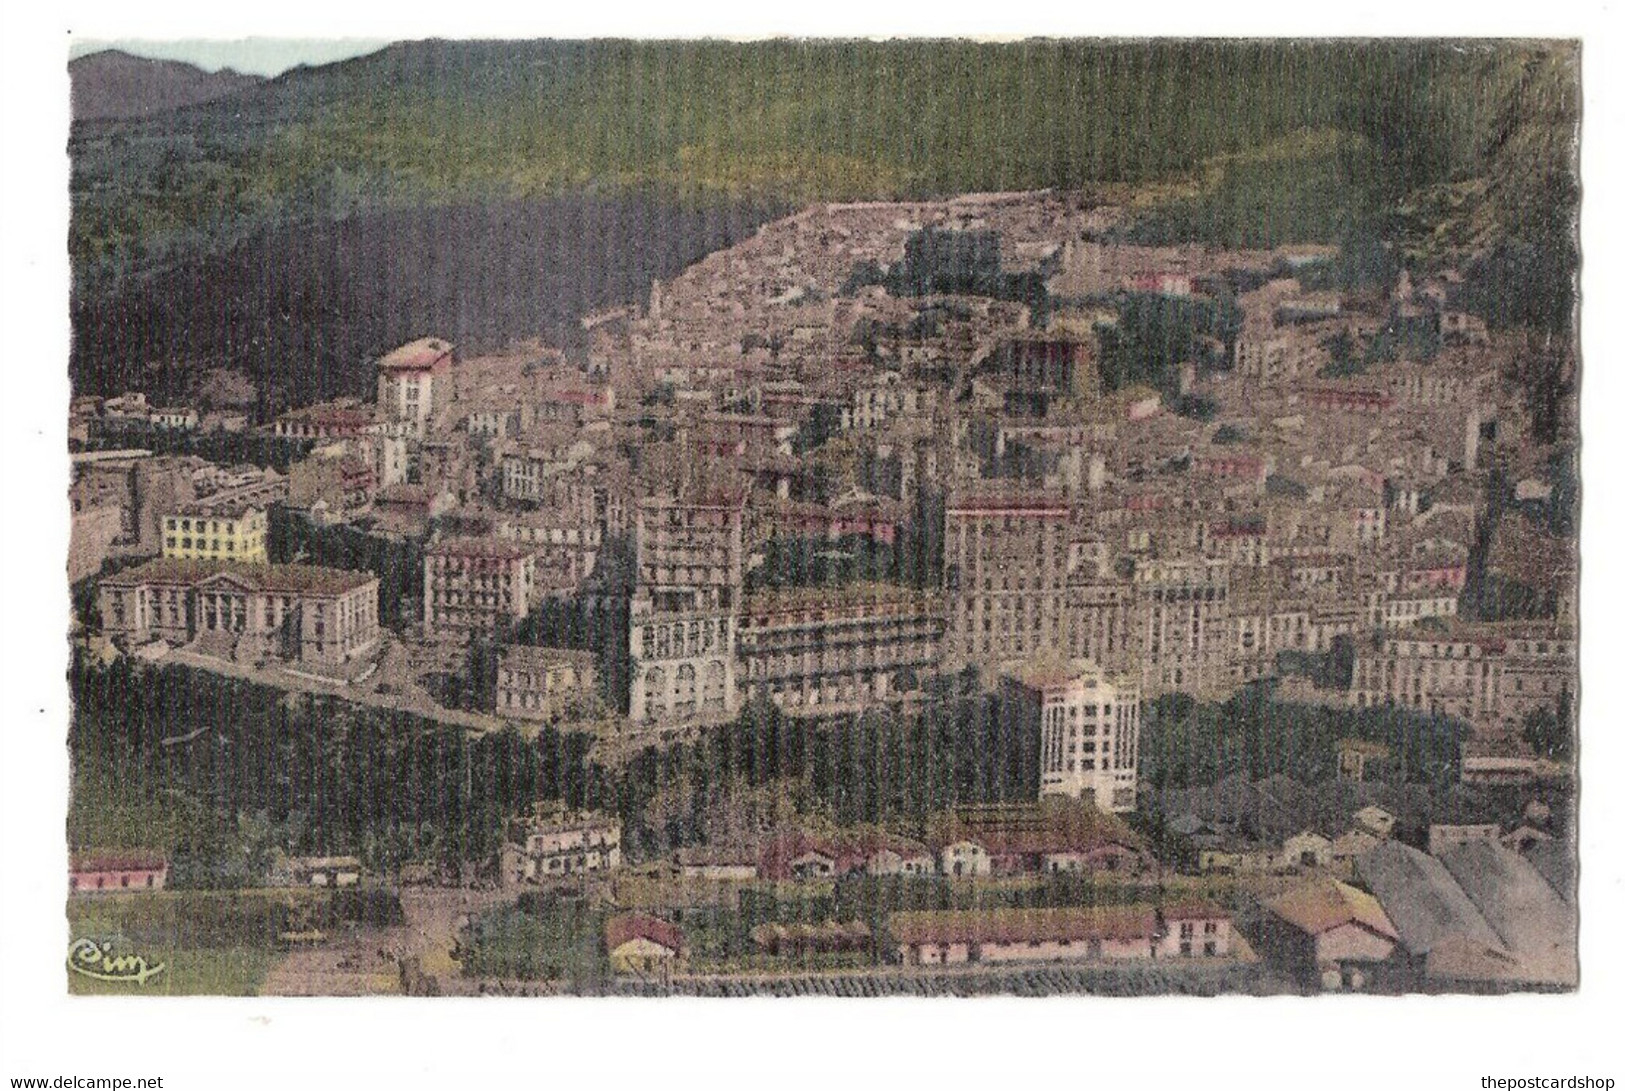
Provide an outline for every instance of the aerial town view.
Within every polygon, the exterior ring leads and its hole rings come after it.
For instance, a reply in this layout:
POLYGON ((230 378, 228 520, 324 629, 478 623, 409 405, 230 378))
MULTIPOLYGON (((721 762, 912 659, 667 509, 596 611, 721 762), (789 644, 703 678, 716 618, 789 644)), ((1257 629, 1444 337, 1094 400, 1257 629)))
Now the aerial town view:
POLYGON ((1578 695, 1577 45, 1546 41, 409 42, 267 78, 101 49, 72 58, 71 687, 67 990, 99 995, 878 996, 1569 992, 1579 984, 1575 822, 1578 695))

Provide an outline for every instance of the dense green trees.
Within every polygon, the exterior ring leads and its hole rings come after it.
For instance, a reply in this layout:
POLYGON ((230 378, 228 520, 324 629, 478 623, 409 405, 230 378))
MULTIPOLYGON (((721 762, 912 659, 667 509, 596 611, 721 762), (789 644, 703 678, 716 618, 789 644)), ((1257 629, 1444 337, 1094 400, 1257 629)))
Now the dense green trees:
POLYGON ((720 800, 740 802, 742 791, 765 788, 785 793, 785 810, 819 815, 838 824, 876 824, 916 833, 929 816, 957 803, 1032 799, 1038 791, 1038 736, 1035 724, 1017 722, 998 699, 957 678, 934 684, 925 705, 915 713, 878 710, 817 720, 787 716, 769 702, 752 703, 731 723, 708 733, 700 742, 635 757, 621 775, 622 815, 650 848, 662 849, 702 837, 712 819, 705 812, 720 800), (653 824, 641 826, 643 805, 664 793, 653 824))
POLYGON ((1242 313, 1234 298, 1226 293, 1215 299, 1178 297, 1146 293, 1125 294, 1119 302, 1117 323, 1100 327, 1100 373, 1103 386, 1110 391, 1141 383, 1157 388, 1172 402, 1178 399, 1179 365, 1188 362, 1211 368, 1222 365, 1241 326, 1242 313))
POLYGON ((1185 694, 1169 694, 1148 702, 1143 715, 1140 754, 1140 778, 1157 789, 1208 785, 1233 774, 1259 780, 1281 772, 1307 783, 1322 781, 1336 774, 1336 742, 1345 738, 1362 738, 1387 744, 1402 775, 1408 780, 1442 784, 1459 776, 1460 747, 1469 732, 1465 723, 1397 708, 1345 709, 1276 702, 1267 684, 1258 684, 1245 689, 1224 703, 1200 703, 1185 694))
POLYGON ((275 563, 304 563, 347 569, 370 571, 379 577, 379 622, 386 627, 398 628, 421 615, 423 559, 423 542, 374 534, 363 527, 348 523, 320 526, 279 504, 272 506, 268 514, 267 545, 270 560, 275 563))
POLYGON ((353 853, 384 873, 406 861, 487 863, 494 858, 506 819, 539 798, 562 798, 575 805, 611 802, 605 775, 586 761, 589 738, 546 730, 529 742, 510 730, 477 736, 408 714, 280 691, 186 667, 137 668, 122 660, 104 668, 79 660, 70 674, 75 710, 69 739, 76 788, 68 822, 71 841, 85 847, 140 844, 167 849, 175 856, 178 882, 194 886, 232 885, 261 879, 272 848, 294 853, 353 853))
POLYGON ((1521 738, 1537 756, 1560 762, 1570 761, 1574 756, 1576 740, 1572 697, 1566 690, 1561 696, 1556 709, 1546 708, 1536 709, 1525 718, 1521 738))

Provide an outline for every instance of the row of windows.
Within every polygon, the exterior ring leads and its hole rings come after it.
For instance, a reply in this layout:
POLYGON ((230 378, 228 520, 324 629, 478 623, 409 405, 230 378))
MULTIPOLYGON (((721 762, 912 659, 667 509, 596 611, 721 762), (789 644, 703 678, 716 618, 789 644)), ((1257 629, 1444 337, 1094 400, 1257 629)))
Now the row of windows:
MULTIPOLYGON (((179 549, 190 550, 194 549, 218 553, 236 553, 236 542, 232 539, 225 539, 223 547, 221 539, 194 539, 190 537, 182 537, 178 540, 174 537, 167 537, 165 546, 171 550, 179 549)), ((252 553, 263 547, 261 542, 245 543, 244 553, 252 553)))
POLYGON ((725 618, 692 621, 643 626, 641 637, 642 658, 664 658, 709 652, 725 644, 729 636, 730 620, 725 618))
MULTIPOLYGON (((187 532, 197 531, 207 533, 225 533, 234 534, 239 532, 237 521, 228 521, 197 519, 195 528, 193 527, 194 519, 169 517, 166 521, 166 529, 187 532)), ((251 529, 256 524, 250 520, 243 524, 251 529)))
MULTIPOLYGON (((144 876, 144 881, 134 885, 143 888, 154 888, 156 884, 154 875, 148 874, 144 876)), ((106 876, 97 876, 94 885, 94 889, 101 890, 108 888, 106 876)), ((119 877, 119 889, 129 888, 132 884, 130 875, 124 874, 119 877)), ((70 889, 76 890, 81 888, 79 877, 73 875, 70 879, 70 889)))

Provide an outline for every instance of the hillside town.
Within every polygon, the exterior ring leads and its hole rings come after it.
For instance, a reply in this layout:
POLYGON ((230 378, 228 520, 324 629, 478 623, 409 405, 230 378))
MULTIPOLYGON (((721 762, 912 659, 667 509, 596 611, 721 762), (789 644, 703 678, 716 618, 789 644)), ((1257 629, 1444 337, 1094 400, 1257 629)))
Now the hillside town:
MULTIPOLYGON (((141 390, 72 402, 74 638, 85 661, 152 673, 179 669, 485 738, 511 733, 551 760, 575 736, 606 777, 676 769, 642 796, 569 785, 502 814, 499 841, 459 861, 304 829, 249 886, 399 892, 404 925, 288 924, 288 958, 327 970, 277 978, 294 991, 334 989, 339 961, 383 991, 551 992, 1378 991, 1571 990, 1577 983, 1572 731, 1578 679, 1575 406, 1530 395, 1531 379, 1569 385, 1574 362, 1464 309, 1458 272, 1373 274, 1332 246, 1251 251, 1133 243, 1123 209, 1063 191, 805 207, 553 339, 467 352, 438 330, 377 352, 374 389, 261 417, 255 391, 222 359, 193 405, 152 405, 141 390), (794 735, 833 770, 859 768, 878 786, 824 793, 756 771, 794 735), (935 738, 963 719, 945 784, 852 739, 935 738), (462 898, 428 950, 413 912, 462 898), (693 771, 699 756, 721 752, 749 785, 693 771)), ((71 896, 152 896, 184 886, 167 846, 75 844, 71 896)))

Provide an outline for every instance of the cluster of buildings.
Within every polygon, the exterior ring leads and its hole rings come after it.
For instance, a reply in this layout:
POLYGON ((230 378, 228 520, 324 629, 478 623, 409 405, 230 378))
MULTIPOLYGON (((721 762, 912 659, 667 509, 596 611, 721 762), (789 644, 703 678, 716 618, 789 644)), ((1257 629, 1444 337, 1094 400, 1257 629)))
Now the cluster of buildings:
POLYGON ((1147 842, 1120 820, 1087 801, 1043 797, 1037 802, 958 807, 939 816, 921 840, 873 829, 819 830, 796 828, 768 832, 753 840, 678 849, 673 862, 678 876, 694 879, 796 881, 840 879, 852 876, 939 876, 956 879, 1054 875, 1059 873, 1145 875, 1156 867, 1147 842))
MULTIPOLYGON (((885 961, 902 967, 1007 966, 1101 962, 1120 964, 1158 960, 1192 965, 1252 961, 1256 957, 1232 928, 1231 913, 1221 907, 1196 901, 1158 906, 1140 903, 1080 907, 973 910, 915 910, 890 913, 882 928, 885 961)), ((681 926, 648 913, 616 914, 605 921, 604 946, 614 972, 669 985, 673 972, 687 968, 691 946, 681 926)), ((876 932, 863 920, 827 921, 816 924, 766 923, 752 930, 752 941, 761 952, 781 957, 804 958, 808 955, 851 952, 875 953, 876 932)))
MULTIPOLYGON (((1519 497, 1545 503, 1552 493, 1519 394, 1502 380, 1514 349, 1453 308, 1450 278, 1349 293, 1320 288, 1335 251, 1304 246, 1260 253, 1100 242, 1121 212, 1048 190, 927 202, 811 206, 653 286, 648 301, 584 317, 582 348, 529 343, 468 357, 442 338, 421 337, 378 358, 374 398, 297 407, 266 427, 310 447, 285 478, 201 491, 167 460, 114 451, 81 455, 74 503, 83 538, 177 558, 263 564, 267 505, 423 546, 422 601, 407 610, 406 641, 503 640, 547 602, 626 614, 624 690, 608 695, 636 729, 728 720, 755 697, 810 715, 908 699, 938 673, 974 668, 992 686, 1010 663, 1042 651, 1088 662, 1133 702, 1176 691, 1212 700, 1343 647, 1357 649, 1354 681, 1302 694, 1307 700, 1360 707, 1395 705, 1462 717, 1484 733, 1510 738, 1523 715, 1573 689, 1573 547, 1489 551, 1490 576, 1556 589, 1546 616, 1488 627, 1460 619, 1470 566, 1484 529, 1490 464, 1515 476, 1519 497), (1125 380, 1115 332, 1128 301, 1149 297, 1229 319, 1201 324, 1184 361, 1125 380), (1044 308, 962 289, 917 295, 920 284, 953 283, 928 264, 945 253, 1044 288, 1044 308), (867 583, 813 577, 863 556, 867 583), (790 555, 814 558, 808 574, 765 571, 790 555)), ((1121 783, 1077 782, 1086 758, 1074 754, 1070 792, 1131 799, 1133 766, 1116 751, 1121 783)), ((154 412, 133 395, 95 406, 102 417, 154 412)), ((1500 519, 1512 533, 1535 533, 1521 508, 1500 519)))
MULTIPOLYGON (((808 718, 918 702, 938 676, 975 679, 1037 744, 1041 796, 1080 800, 1105 817, 1146 806, 1139 751, 1143 702, 1170 693, 1217 701, 1268 678, 1300 702, 1358 709, 1400 708, 1464 720, 1490 760, 1514 760, 1529 716, 1568 708, 1576 682, 1575 548, 1547 519, 1561 491, 1515 384, 1517 344, 1457 310, 1449 277, 1379 289, 1328 291, 1331 250, 1232 251, 1105 242, 1122 211, 1050 190, 925 202, 813 205, 653 286, 647 300, 586 316, 571 348, 531 342, 475 354, 428 335, 381 355, 369 396, 301 406, 257 427, 298 450, 286 474, 128 448, 75 454, 73 575, 133 560, 98 583, 101 629, 126 649, 158 641, 241 663, 285 662, 325 675, 379 655, 386 639, 444 655, 475 641, 495 644, 499 661, 487 711, 517 721, 559 722, 601 691, 629 734, 703 730, 760 701, 808 718), (406 598, 383 608, 379 571, 320 566, 277 555, 273 515, 414 551, 406 598), (1147 300, 1191 319, 1179 360, 1123 357, 1147 300), (551 640, 542 618, 600 619, 614 647, 551 640), (1472 586, 1530 591, 1515 619, 1481 620, 1472 586), (945 255, 976 265, 977 278, 931 266, 945 255)), ((1118 827, 1056 825, 1053 809, 962 816, 928 840, 783 837, 744 849, 693 850, 678 866, 767 879, 877 874, 992 875, 1149 868, 1148 848, 1118 827)), ((1344 880, 1388 836, 1362 808, 1282 829, 1257 820, 1157 801, 1214 871, 1272 874, 1327 867, 1344 880)), ((972 925, 942 917, 911 921, 900 958, 1004 959, 1013 944, 1121 944, 1160 953, 1185 923, 1141 906, 1121 913, 972 925)), ((504 871, 522 880, 618 867, 619 825, 587 815, 532 816, 514 832, 504 871)), ((126 397, 75 402, 84 433, 240 426, 126 397)), ((1342 916, 1377 943, 1381 924, 1357 899, 1342 916)))
POLYGON ((1229 911, 1201 901, 1160 906, 1141 903, 1058 908, 909 911, 893 914, 888 922, 892 961, 909 966, 1105 961, 1231 959, 1240 951, 1229 911))
POLYGON ((1353 883, 1322 875, 1264 901, 1256 935, 1278 962, 1323 989, 1490 991, 1512 988, 1571 989, 1577 984, 1577 914, 1571 897, 1555 889, 1529 860, 1493 836, 1470 836, 1428 851, 1390 840, 1359 857, 1353 883))

